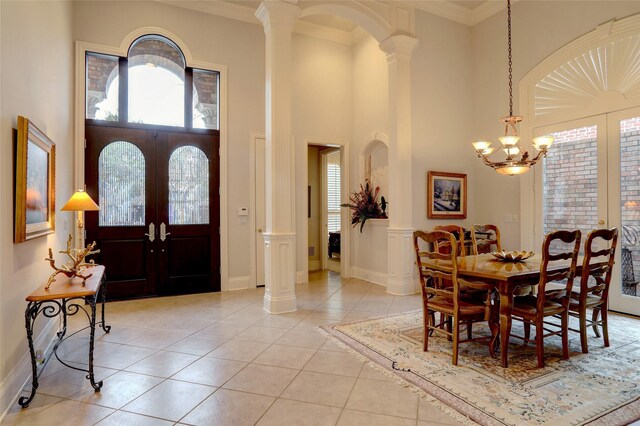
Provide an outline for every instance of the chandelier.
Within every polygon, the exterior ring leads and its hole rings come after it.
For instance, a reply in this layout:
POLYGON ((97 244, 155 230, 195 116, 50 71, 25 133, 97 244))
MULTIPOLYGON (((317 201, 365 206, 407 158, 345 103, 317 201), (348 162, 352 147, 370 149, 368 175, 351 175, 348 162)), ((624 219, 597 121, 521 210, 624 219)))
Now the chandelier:
POLYGON ((481 158, 484 164, 496 170, 499 174, 508 175, 518 175, 526 172, 542 158, 546 157, 548 149, 552 144, 554 140, 552 136, 546 135, 533 138, 533 146, 538 152, 535 157, 529 159, 529 152, 523 150, 519 144, 520 138, 518 135, 517 124, 523 120, 523 116, 513 116, 512 57, 511 28, 511 1, 507 0, 508 31, 509 99, 509 115, 505 117, 500 118, 500 122, 505 124, 504 136, 499 138, 502 145, 502 150, 506 153, 507 157, 502 161, 491 161, 488 156, 493 153, 495 149, 491 146, 491 142, 483 141, 479 141, 472 143, 479 158, 481 158))

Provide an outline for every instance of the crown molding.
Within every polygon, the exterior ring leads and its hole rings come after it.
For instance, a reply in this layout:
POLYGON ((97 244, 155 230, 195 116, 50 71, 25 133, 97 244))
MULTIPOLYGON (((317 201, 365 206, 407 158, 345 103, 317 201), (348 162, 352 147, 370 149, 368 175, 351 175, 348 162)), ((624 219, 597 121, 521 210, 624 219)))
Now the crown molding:
MULTIPOLYGON (((411 0, 391 1, 387 0, 379 2, 388 5, 399 4, 403 6, 439 16, 471 27, 506 8, 504 1, 490 0, 472 10, 468 9, 445 0, 411 0)), ((253 8, 228 1, 167 0, 153 0, 160 3, 253 24, 260 25, 253 8)), ((306 21, 298 20, 294 26, 293 32, 299 34, 347 45, 355 45, 368 35, 362 28, 358 27, 351 31, 345 31, 306 21)), ((298 0, 289 0, 288 3, 297 4, 298 0)), ((519 0, 512 0, 513 4, 519 0)))
MULTIPOLYGON (((506 2, 501 0, 489 0, 474 9, 469 9, 450 2, 446 0, 429 0, 423 1, 407 0, 403 0, 398 2, 405 6, 414 8, 421 11, 442 17, 471 27, 506 8, 506 2)), ((519 0, 512 0, 512 4, 517 2, 519 0)))
POLYGON ((322 25, 306 21, 299 20, 294 24, 293 33, 305 35, 346 45, 353 45, 356 37, 353 33, 357 33, 358 27, 351 31, 345 31, 327 27, 322 25))
POLYGON ((163 0, 153 0, 155 1, 173 6, 210 14, 240 21, 256 24, 260 24, 260 22, 255 15, 255 10, 251 7, 241 6, 238 4, 225 1, 217 1, 163 0))

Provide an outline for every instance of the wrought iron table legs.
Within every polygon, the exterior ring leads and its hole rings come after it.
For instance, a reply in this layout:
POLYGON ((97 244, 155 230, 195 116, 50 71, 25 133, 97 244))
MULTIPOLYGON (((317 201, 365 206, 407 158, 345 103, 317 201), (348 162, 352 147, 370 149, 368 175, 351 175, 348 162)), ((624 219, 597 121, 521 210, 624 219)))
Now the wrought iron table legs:
MULTIPOLYGON (((42 301, 29 303, 25 312, 25 322, 27 337, 31 359, 32 373, 32 387, 30 395, 19 398, 18 403, 24 408, 28 407, 35 395, 39 385, 37 361, 33 341, 33 327, 39 314, 51 318, 61 314, 63 318, 62 330, 56 334, 58 339, 53 348, 53 353, 62 364, 73 369, 86 372, 87 378, 96 392, 100 392, 103 382, 95 382, 94 372, 93 357, 95 339, 96 317, 96 304, 99 292, 93 297, 79 298, 88 304, 92 313, 89 314, 85 308, 78 303, 78 298, 42 301), (89 346, 89 363, 87 371, 70 365, 59 359, 57 353, 58 346, 69 336, 65 337, 67 329, 67 315, 75 315, 82 308, 89 320, 90 335, 89 346)), ((109 333, 111 326, 105 324, 104 310, 106 287, 104 278, 100 290, 102 294, 101 320, 99 324, 105 333, 109 333)), ((44 366, 49 361, 47 357, 44 366)))

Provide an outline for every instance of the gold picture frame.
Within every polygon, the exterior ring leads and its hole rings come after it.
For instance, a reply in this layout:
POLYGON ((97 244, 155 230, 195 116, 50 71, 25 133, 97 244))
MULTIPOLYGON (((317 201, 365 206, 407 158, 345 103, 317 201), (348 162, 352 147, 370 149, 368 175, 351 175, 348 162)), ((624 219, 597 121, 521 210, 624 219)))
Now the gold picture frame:
POLYGON ((430 219, 438 219, 442 218, 455 219, 465 219, 467 216, 467 174, 429 171, 427 177, 427 217, 430 219))
POLYGON ((55 144, 26 117, 18 116, 15 165, 15 206, 14 229, 14 243, 19 243, 55 232, 55 144))

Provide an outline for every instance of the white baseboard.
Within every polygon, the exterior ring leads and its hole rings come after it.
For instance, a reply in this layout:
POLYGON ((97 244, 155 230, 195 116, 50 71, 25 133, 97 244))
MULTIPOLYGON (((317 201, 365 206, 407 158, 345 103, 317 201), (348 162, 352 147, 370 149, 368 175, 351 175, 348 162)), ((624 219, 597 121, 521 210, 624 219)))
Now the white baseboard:
POLYGON ((296 284, 303 284, 308 282, 308 276, 307 271, 296 271, 296 284))
POLYGON ((229 277, 228 282, 228 289, 229 291, 238 290, 242 290, 249 289, 250 287, 250 277, 248 276, 243 276, 241 277, 229 277))
POLYGON ((358 267, 351 267, 351 277, 356 278, 374 283, 382 286, 386 288, 388 275, 387 273, 378 272, 358 267))
POLYGON ((321 260, 309 260, 308 264, 309 270, 310 271, 316 271, 321 269, 321 260))
MULTIPOLYGON (((4 382, 0 384, 0 424, 13 404, 17 404, 17 400, 21 393, 23 388, 31 382, 32 378, 31 356, 27 347, 25 352, 16 366, 11 371, 9 375, 4 382)), ((49 320, 45 325, 40 335, 34 338, 34 349, 45 348, 45 354, 49 354, 56 339, 56 333, 58 330, 59 321, 57 317, 49 320)))

